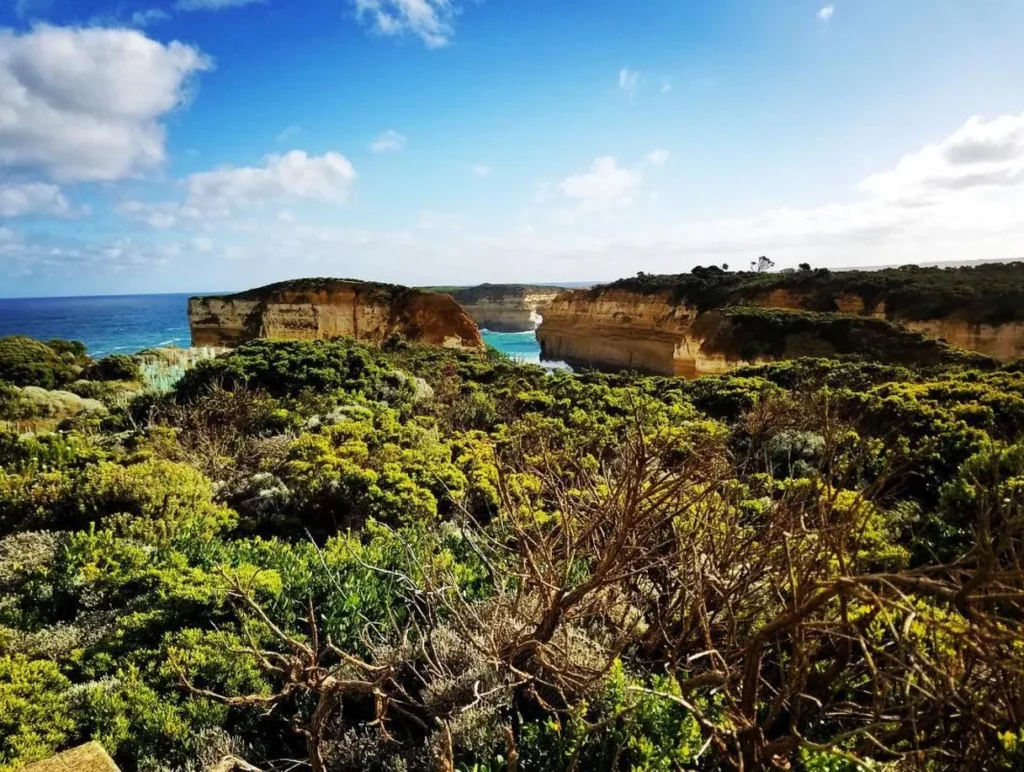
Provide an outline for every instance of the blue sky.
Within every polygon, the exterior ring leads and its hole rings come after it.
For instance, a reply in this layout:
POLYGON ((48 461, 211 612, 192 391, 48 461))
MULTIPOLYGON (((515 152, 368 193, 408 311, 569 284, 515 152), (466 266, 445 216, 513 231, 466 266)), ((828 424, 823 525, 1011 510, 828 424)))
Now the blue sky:
POLYGON ((0 10, 0 296, 227 290, 298 276, 335 275, 417 284, 495 281, 583 281, 725 263, 737 268, 766 253, 781 267, 802 262, 833 266, 1024 256, 1024 3, 1013 0, 660 0, 561 2, 551 0, 8 0, 0 10))

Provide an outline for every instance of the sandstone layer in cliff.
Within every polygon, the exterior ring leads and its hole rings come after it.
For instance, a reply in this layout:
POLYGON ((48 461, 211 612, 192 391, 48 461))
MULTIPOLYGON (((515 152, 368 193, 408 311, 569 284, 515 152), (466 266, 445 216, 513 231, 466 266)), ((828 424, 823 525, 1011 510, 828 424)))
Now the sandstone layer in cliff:
POLYGON ((779 308, 753 307, 729 307, 704 311, 678 301, 670 289, 643 293, 608 286, 595 291, 578 291, 563 293, 550 304, 538 334, 544 360, 565 361, 573 367, 587 366, 610 369, 626 369, 691 378, 727 372, 741 366, 806 356, 830 357, 856 355, 894 364, 925 366, 947 363, 988 366, 994 363, 988 357, 967 352, 904 326, 878 318, 845 314, 827 314, 779 308))
POLYGON ((509 284, 483 284, 472 287, 450 289, 450 294, 469 314, 480 328, 496 332, 523 332, 536 330, 548 304, 563 290, 556 287, 509 284))
POLYGON ((477 326, 466 312, 448 295, 377 283, 335 279, 303 279, 284 282, 227 296, 196 297, 189 300, 189 316, 193 346, 235 346, 254 339, 310 340, 351 337, 377 346, 397 335, 422 344, 462 350, 478 350, 484 347, 477 326))

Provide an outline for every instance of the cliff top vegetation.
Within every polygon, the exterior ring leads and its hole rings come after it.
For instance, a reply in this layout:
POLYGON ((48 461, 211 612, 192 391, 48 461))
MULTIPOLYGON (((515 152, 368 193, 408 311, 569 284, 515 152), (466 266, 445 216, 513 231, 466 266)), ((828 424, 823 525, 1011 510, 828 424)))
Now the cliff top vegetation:
POLYGON ((241 300, 271 300, 285 293, 310 293, 329 292, 343 286, 354 285, 357 291, 372 295, 388 302, 410 292, 420 291, 400 285, 346 278, 312 277, 288 280, 224 295, 197 296, 202 299, 241 300))
POLYGON ((469 287, 457 286, 433 287, 425 288, 431 291, 448 294, 461 304, 472 304, 484 301, 497 301, 519 297, 529 294, 543 293, 548 294, 562 292, 564 288, 548 285, 506 284, 495 284, 486 283, 469 287))
POLYGON ((612 288, 644 293, 670 293, 673 302, 690 305, 702 311, 747 303, 776 290, 790 291, 798 295, 805 311, 836 312, 838 297, 852 295, 860 298, 869 312, 883 307, 889 319, 914 320, 951 318, 979 324, 1024 321, 1024 261, 949 268, 907 266, 871 271, 831 271, 827 269, 806 269, 789 272, 733 272, 714 266, 695 269, 688 273, 669 275, 640 274, 591 289, 595 296, 612 288))

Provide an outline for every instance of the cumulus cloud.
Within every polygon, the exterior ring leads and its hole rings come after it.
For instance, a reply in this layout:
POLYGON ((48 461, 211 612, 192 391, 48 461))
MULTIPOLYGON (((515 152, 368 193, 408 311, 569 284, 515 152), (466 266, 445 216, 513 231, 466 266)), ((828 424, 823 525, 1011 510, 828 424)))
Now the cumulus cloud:
POLYGON ((41 183, 28 183, 17 185, 0 185, 0 218, 14 218, 32 215, 67 216, 72 213, 71 206, 57 185, 41 183))
POLYGON ((670 155, 669 151, 661 148, 657 148, 651 152, 646 156, 646 161, 652 166, 659 168, 665 166, 669 159, 670 155))
POLYGON ((348 198, 351 187, 356 179, 356 172, 351 162, 339 153, 329 152, 321 156, 311 156, 304 151, 294 150, 282 155, 271 155, 266 157, 262 166, 237 168, 229 167, 193 174, 186 179, 185 184, 191 202, 221 202, 225 204, 244 205, 266 200, 288 197, 335 203, 343 202, 348 198))
POLYGON ((202 229, 209 232, 238 226, 232 219, 239 211, 261 204, 286 200, 303 200, 337 204, 346 202, 357 176, 352 164, 342 155, 332 152, 319 156, 311 156, 304 151, 294 150, 285 154, 266 156, 262 165, 253 167, 226 167, 193 174, 183 180, 184 198, 177 201, 123 201, 114 208, 120 216, 155 229, 202 229))
POLYGON ((211 61, 195 48, 178 42, 162 44, 137 31, 124 29, 76 29, 42 26, 23 34, 0 29, 0 166, 41 169, 56 180, 117 180, 160 164, 165 158, 165 130, 160 120, 186 100, 190 77, 211 67, 211 61))
POLYGON ((1024 113, 1017 115, 1001 116, 990 120, 973 116, 966 124, 938 143, 930 144, 919 151, 903 157, 894 169, 869 176, 859 186, 859 190, 883 199, 911 204, 924 202, 952 191, 962 191, 976 188, 1016 186, 1024 182, 1024 113))
POLYGON ((375 153, 392 152, 400 150, 407 144, 407 140, 406 136, 394 130, 388 130, 376 137, 371 144, 371 148, 375 153))
POLYGON ((456 0, 352 0, 358 19, 369 26, 375 33, 386 36, 397 36, 412 35, 419 38, 430 48, 440 48, 448 45, 454 33, 453 24, 454 17, 460 11, 456 0))
POLYGON ((835 13, 835 6, 830 4, 820 9, 817 14, 818 19, 823 22, 827 22, 831 20, 835 13))
POLYGON ((642 174, 638 171, 620 167, 614 157, 606 156, 595 159, 588 172, 570 176, 558 183, 557 188, 566 198, 577 202, 585 209, 606 209, 626 205, 632 202, 643 181, 642 174))

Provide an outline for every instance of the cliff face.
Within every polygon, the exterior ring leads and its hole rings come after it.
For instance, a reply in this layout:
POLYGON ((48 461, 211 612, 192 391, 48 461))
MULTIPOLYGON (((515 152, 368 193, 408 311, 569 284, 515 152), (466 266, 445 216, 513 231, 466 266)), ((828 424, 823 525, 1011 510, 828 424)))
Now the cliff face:
POLYGON ((401 287, 346 280, 319 279, 285 282, 228 296, 191 298, 188 304, 193 346, 233 346, 257 338, 296 340, 326 339, 344 336, 379 345, 395 334, 403 335, 408 340, 441 347, 465 350, 479 350, 484 346, 477 325, 450 296, 401 287))
POLYGON ((1008 322, 1000 325, 976 324, 954 319, 922 321, 909 320, 903 323, 909 329, 920 332, 930 337, 942 339, 954 346, 987 355, 1004 362, 1024 358, 1024 322, 1008 322))
MULTIPOLYGON (((898 309, 889 309, 884 300, 870 307, 860 296, 850 293, 841 293, 830 297, 831 303, 838 312, 886 320, 901 324, 911 331, 919 332, 931 338, 944 340, 953 346, 985 355, 1001 361, 1011 361, 1024 357, 1024 322, 1008 321, 998 324, 975 322, 954 310, 950 317, 927 319, 909 318, 898 309)), ((818 300, 811 295, 792 290, 775 290, 770 292, 750 298, 745 304, 761 307, 802 310, 811 309, 818 300)))
POLYGON ((486 285, 454 290, 450 293, 454 299, 459 302, 480 328, 498 332, 524 332, 536 329, 549 303, 563 291, 558 288, 518 285, 486 285))
MULTIPOLYGON (((932 365, 948 362, 984 365, 992 363, 984 356, 976 356, 927 335, 933 331, 895 324, 875 315, 829 314, 802 311, 800 298, 790 294, 762 298, 750 307, 733 307, 702 312, 676 301, 671 291, 639 293, 621 289, 566 292, 550 304, 538 333, 543 359, 564 361, 571 365, 629 369, 690 378, 727 372, 737 367, 805 356, 867 355, 879 361, 906 365, 932 365)), ((977 352, 988 339, 979 336, 961 338, 978 344, 977 352)), ((959 329, 946 324, 945 332, 959 329)), ((950 341, 964 348, 961 341, 950 341)))
POLYGON ((697 313, 693 309, 672 303, 669 291, 646 295, 614 289, 596 295, 587 291, 565 292, 549 303, 537 333, 543 360, 564 361, 572 366, 589 365, 613 368, 625 368, 660 374, 694 376, 699 368, 700 345, 690 334, 697 313))

